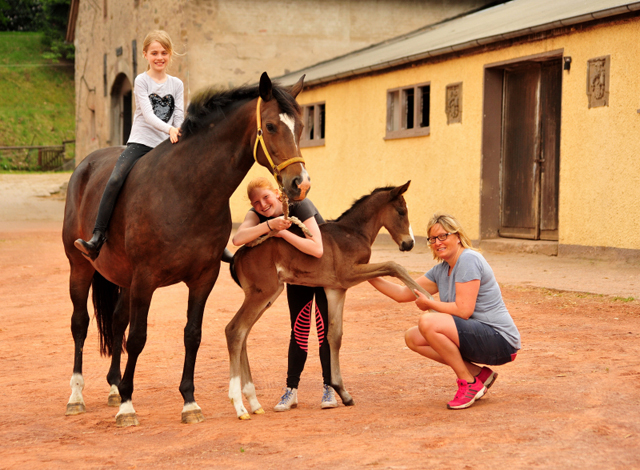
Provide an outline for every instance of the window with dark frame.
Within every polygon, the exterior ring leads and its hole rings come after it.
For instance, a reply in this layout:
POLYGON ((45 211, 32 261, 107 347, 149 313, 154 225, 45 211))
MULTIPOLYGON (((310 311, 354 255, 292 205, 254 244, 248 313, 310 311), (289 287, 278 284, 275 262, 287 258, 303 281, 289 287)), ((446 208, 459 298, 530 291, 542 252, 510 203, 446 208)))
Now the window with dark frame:
POLYGON ((300 141, 300 146, 304 147, 321 146, 325 144, 325 102, 317 103, 303 105, 303 115, 304 129, 300 141))
POLYGON ((392 89, 387 91, 387 121, 385 139, 390 139, 429 135, 430 131, 430 83, 423 83, 411 86, 392 89))

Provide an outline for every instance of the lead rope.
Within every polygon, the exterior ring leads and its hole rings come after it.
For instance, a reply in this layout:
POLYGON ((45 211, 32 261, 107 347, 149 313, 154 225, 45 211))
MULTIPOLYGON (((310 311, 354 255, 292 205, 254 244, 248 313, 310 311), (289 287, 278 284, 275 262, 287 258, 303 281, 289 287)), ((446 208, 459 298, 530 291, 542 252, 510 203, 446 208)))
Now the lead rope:
MULTIPOLYGON (((297 217, 293 216, 289 217, 289 202, 286 195, 283 191, 281 192, 282 198, 283 212, 284 220, 289 220, 300 228, 307 237, 312 237, 312 235, 307 228, 297 217)), ((251 242, 247 243, 246 246, 251 247, 257 246, 262 243, 266 240, 276 235, 278 231, 272 230, 266 234, 259 237, 251 242)))

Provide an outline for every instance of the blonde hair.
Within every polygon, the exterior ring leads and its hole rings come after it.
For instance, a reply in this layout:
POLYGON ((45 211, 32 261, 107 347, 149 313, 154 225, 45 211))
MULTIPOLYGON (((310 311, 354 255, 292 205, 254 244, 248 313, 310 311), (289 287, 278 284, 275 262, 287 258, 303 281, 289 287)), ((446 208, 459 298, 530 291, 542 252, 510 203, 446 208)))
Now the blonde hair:
MULTIPOLYGON (((174 47, 171 38, 167 32, 163 30, 155 30, 148 33, 145 38, 143 42, 143 53, 146 53, 148 49, 152 42, 157 41, 169 54, 169 60, 167 65, 170 65, 173 55, 180 56, 184 55, 174 51, 174 47)), ((151 67, 148 65, 147 70, 151 67)))
POLYGON ((280 191, 276 188, 274 186, 271 180, 265 177, 258 177, 250 181, 247 186, 247 196, 251 201, 251 193, 256 189, 264 189, 272 191, 280 201, 280 191))
MULTIPOLYGON (((435 213, 429 221, 427 227, 427 237, 431 236, 430 232, 434 225, 439 225, 446 231, 457 235, 463 248, 467 248, 478 252, 482 250, 473 247, 470 239, 458 221, 451 215, 443 213, 435 213)), ((435 244, 431 244, 430 246, 434 259, 441 259, 437 256, 435 244)))

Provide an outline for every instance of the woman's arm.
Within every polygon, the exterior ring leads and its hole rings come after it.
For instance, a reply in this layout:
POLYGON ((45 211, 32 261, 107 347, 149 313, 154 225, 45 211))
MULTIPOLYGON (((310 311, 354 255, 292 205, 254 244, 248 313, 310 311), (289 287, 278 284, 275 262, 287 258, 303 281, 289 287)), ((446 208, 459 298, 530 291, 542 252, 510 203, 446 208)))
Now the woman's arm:
POLYGON ((304 238, 286 230, 281 231, 275 236, 282 238, 302 252, 320 259, 323 253, 323 247, 321 233, 315 217, 312 216, 302 222, 307 228, 312 236, 310 237, 305 234, 304 238))
POLYGON ((174 112, 172 118, 173 127, 170 128, 169 134, 171 142, 174 143, 178 142, 181 133, 180 128, 184 120, 184 87, 182 81, 174 77, 172 77, 176 84, 176 94, 174 102, 174 112))
MULTIPOLYGON (((393 283, 383 278, 379 277, 367 281, 375 288, 392 299, 398 302, 405 302, 416 301, 416 295, 406 286, 393 283)), ((430 294, 434 294, 438 292, 437 285, 425 276, 421 276, 414 280, 430 294)))
POLYGON ((428 299, 422 294, 416 290, 418 297, 416 304, 420 309, 424 311, 432 309, 438 312, 445 313, 465 319, 470 318, 474 311, 478 295, 481 280, 477 279, 463 283, 456 283, 456 302, 444 302, 428 299))
POLYGON ((257 214, 250 210, 246 215, 244 221, 239 227, 231 242, 236 246, 240 246, 251 242, 259 237, 268 233, 273 230, 285 230, 290 227, 291 223, 289 220, 285 220, 281 217, 275 218, 261 223, 257 214))
POLYGON ((269 232, 270 230, 266 222, 261 223, 257 214, 252 211, 248 211, 243 222, 238 229, 232 240, 233 246, 240 246, 250 242, 263 235, 269 232))

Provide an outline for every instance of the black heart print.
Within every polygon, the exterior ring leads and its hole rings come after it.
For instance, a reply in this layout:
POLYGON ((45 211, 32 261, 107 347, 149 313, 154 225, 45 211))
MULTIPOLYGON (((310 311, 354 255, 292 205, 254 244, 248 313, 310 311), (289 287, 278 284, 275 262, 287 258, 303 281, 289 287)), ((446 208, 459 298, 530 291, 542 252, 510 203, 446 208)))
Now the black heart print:
POLYGON ((174 110, 174 99, 172 95, 168 95, 161 97, 154 93, 148 95, 152 105, 154 114, 160 119, 165 122, 167 122, 170 120, 174 110))

